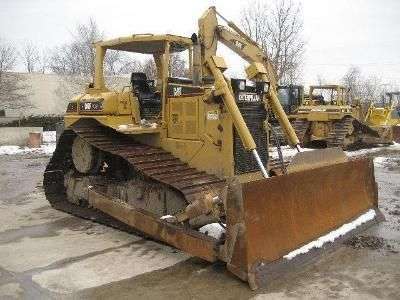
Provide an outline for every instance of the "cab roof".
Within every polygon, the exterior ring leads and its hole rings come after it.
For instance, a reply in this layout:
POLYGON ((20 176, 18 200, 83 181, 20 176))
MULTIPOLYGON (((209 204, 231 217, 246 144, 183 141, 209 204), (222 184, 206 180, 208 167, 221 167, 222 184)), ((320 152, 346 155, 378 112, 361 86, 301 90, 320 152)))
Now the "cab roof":
POLYGON ((313 85, 311 86, 310 87, 310 88, 315 89, 345 89, 345 87, 341 85, 313 85))
POLYGON ((164 52, 165 43, 168 42, 170 43, 170 52, 180 52, 185 50, 189 48, 193 43, 190 38, 174 35, 167 34, 163 35, 143 34, 135 34, 130 36, 122 37, 105 41, 100 41, 95 44, 108 49, 124 51, 146 54, 160 53, 164 52))

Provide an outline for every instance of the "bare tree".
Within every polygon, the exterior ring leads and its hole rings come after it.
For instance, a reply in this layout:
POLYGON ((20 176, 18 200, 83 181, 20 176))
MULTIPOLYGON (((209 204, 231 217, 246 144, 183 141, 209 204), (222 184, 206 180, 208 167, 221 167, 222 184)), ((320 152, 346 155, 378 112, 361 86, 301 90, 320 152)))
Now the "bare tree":
POLYGON ((23 45, 23 47, 21 53, 21 57, 24 63, 27 72, 30 73, 34 72, 37 64, 38 64, 39 60, 39 52, 36 46, 30 41, 26 41, 23 45))
POLYGON ((241 22, 245 32, 254 40, 258 43, 271 59, 277 74, 277 78, 280 83, 285 84, 294 83, 300 79, 301 75, 301 65, 305 48, 305 42, 303 38, 303 22, 301 6, 296 0, 278 0, 272 6, 260 0, 253 0, 246 3, 242 17, 241 22))
POLYGON ((345 74, 342 79, 342 84, 349 89, 349 95, 351 100, 358 100, 363 103, 370 102, 378 101, 383 91, 380 77, 375 76, 371 76, 365 77, 359 68, 355 66, 351 66, 345 74))
POLYGON ((88 78, 92 76, 94 72, 94 64, 95 50, 93 46, 93 43, 103 38, 104 34, 99 28, 97 24, 92 18, 86 23, 77 25, 72 35, 73 39, 71 42, 55 49, 50 59, 50 67, 53 72, 64 75, 78 75, 88 79, 88 78))
POLYGON ((362 95, 364 102, 367 102, 374 101, 372 102, 379 101, 380 96, 383 92, 382 86, 382 82, 380 78, 376 76, 369 76, 363 80, 361 88, 362 94, 362 95))
POLYGON ((349 95, 351 99, 361 98, 361 83, 362 79, 361 72, 359 68, 354 66, 351 66, 345 74, 342 79, 342 81, 343 85, 349 89, 349 95))
POLYGON ((28 94, 28 90, 29 86, 26 84, 26 80, 20 75, 16 73, 11 72, 15 66, 17 62, 17 54, 16 50, 14 46, 0 39, 0 107, 3 109, 19 109, 25 107, 32 107, 27 98, 28 94))
POLYGON ((17 110, 30 108, 34 107, 30 102, 28 98, 30 91, 30 87, 27 83, 27 80, 21 74, 9 72, 6 72, 1 75, 0 84, 0 107, 3 109, 17 110))
POLYGON ((157 69, 154 60, 151 58, 145 61, 142 68, 142 72, 144 72, 147 76, 147 78, 152 79, 156 78, 157 74, 157 69))
POLYGON ((123 52, 119 51, 112 50, 108 50, 106 53, 104 61, 105 61, 105 65, 106 73, 110 75, 114 75, 119 74, 120 71, 122 66, 121 65, 125 59, 124 58, 123 52))
MULTIPOLYGON (((61 91, 58 94, 64 97, 72 96, 73 91, 77 92, 83 88, 85 84, 90 81, 94 73, 94 68, 95 50, 92 44, 99 40, 103 39, 104 35, 94 20, 90 19, 87 23, 77 25, 72 35, 73 38, 71 42, 54 49, 50 58, 49 67, 55 74, 65 75, 66 82, 60 87, 61 91), (75 86, 72 88, 66 88, 69 84, 75 86)), ((153 58, 149 58, 142 63, 135 57, 121 51, 107 50, 104 60, 106 80, 110 87, 117 87, 125 77, 116 78, 115 75, 127 74, 140 71, 145 73, 150 78, 155 79, 157 71, 153 58)), ((171 72, 172 76, 185 76, 185 61, 178 55, 171 55, 171 72)))
POLYGON ((131 53, 121 51, 111 50, 107 50, 104 61, 105 63, 105 71, 107 75, 112 76, 124 74, 129 74, 133 72, 137 72, 142 70, 143 66, 137 58, 131 53))
POLYGON ((97 24, 93 19, 89 19, 86 23, 81 24, 77 24, 72 34, 72 38, 71 42, 65 44, 55 48, 51 52, 48 63, 48 68, 55 73, 63 76, 63 80, 60 82, 56 93, 61 101, 68 101, 73 95, 82 91, 86 84, 93 80, 95 51, 93 44, 103 38, 104 34, 99 28, 97 24))
POLYGON ((50 56, 49 66, 52 71, 53 72, 57 74, 64 75, 68 75, 73 74, 77 71, 75 65, 75 63, 71 60, 73 59, 73 55, 69 45, 62 45, 64 46, 55 47, 57 48, 53 49, 51 57, 50 56))
MULTIPOLYGON (((123 56, 120 62, 119 61, 120 67, 117 74, 129 74, 133 72, 137 72, 142 71, 144 67, 147 63, 143 64, 138 60, 133 57, 129 56, 123 56)), ((153 71, 150 70, 149 73, 153 75, 153 71)))
POLYGON ((39 56, 38 63, 38 71, 43 74, 49 69, 50 58, 48 49, 42 49, 42 50, 39 56))
POLYGON ((185 67, 186 63, 179 53, 175 53, 170 56, 170 76, 175 77, 185 77, 187 74, 187 70, 185 67))
POLYGON ((326 81, 325 77, 321 74, 317 74, 316 79, 317 81, 317 85, 325 85, 327 81, 326 81))
POLYGON ((14 46, 0 39, 0 77, 3 72, 4 72, 12 70, 15 66, 17 62, 17 59, 16 50, 14 46))

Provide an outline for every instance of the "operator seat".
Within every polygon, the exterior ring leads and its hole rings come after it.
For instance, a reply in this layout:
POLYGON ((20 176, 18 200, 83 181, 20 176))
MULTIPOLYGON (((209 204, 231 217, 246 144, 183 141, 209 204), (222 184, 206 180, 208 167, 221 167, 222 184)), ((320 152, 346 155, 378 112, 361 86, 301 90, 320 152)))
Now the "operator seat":
POLYGON ((315 100, 315 103, 319 105, 324 105, 325 103, 324 96, 322 95, 312 95, 312 100, 315 100))
POLYGON ((140 106, 140 114, 142 119, 152 119, 157 118, 161 110, 161 100, 160 93, 156 92, 150 87, 149 82, 145 73, 141 72, 135 72, 131 74, 131 80, 132 88, 134 93, 138 98, 140 106))

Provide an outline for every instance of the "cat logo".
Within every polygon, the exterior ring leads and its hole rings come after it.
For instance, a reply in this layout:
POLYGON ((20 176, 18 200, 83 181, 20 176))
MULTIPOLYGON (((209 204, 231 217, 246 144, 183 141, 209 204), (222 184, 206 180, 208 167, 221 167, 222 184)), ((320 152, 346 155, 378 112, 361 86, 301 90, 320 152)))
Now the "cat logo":
POLYGON ((182 94, 182 87, 174 87, 173 90, 173 95, 176 96, 181 96, 182 94))
POLYGON ((240 93, 238 98, 239 102, 260 102, 261 100, 260 96, 258 94, 246 93, 240 93))

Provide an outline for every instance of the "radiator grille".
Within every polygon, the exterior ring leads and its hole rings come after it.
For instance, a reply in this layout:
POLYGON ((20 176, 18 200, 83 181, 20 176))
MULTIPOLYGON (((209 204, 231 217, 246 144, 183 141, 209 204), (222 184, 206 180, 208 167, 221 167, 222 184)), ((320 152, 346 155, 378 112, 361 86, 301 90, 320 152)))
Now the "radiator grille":
MULTIPOLYGON (((262 102, 252 103, 247 102, 243 103, 237 103, 239 108, 256 144, 258 153, 265 167, 267 165, 268 155, 267 133, 264 131, 263 124, 267 117, 266 111, 262 102)), ((240 174, 258 171, 260 170, 252 154, 244 149, 242 142, 236 130, 234 128, 234 144, 235 174, 240 174)))

